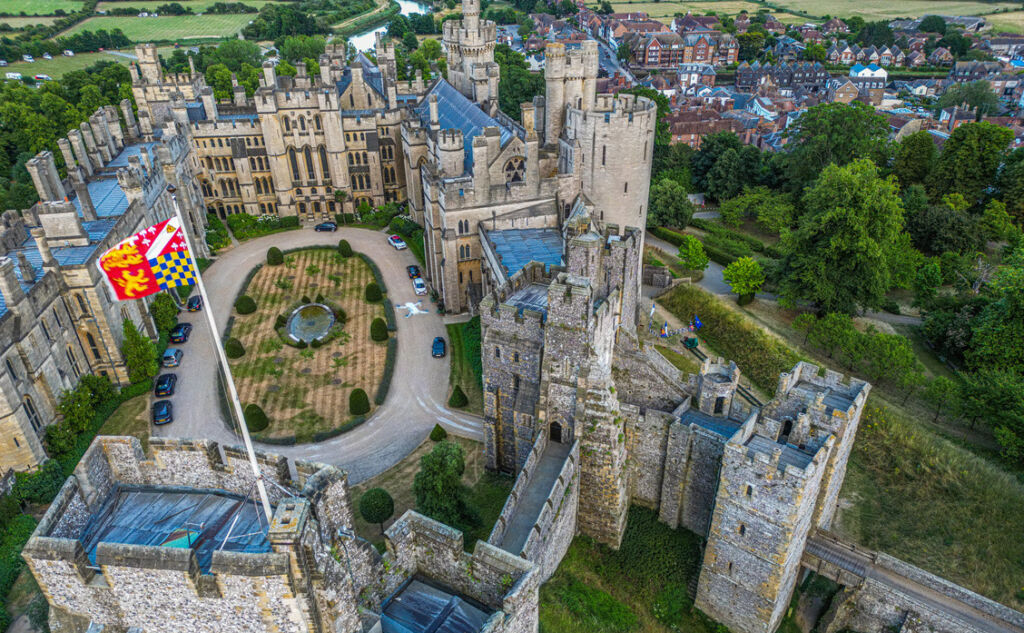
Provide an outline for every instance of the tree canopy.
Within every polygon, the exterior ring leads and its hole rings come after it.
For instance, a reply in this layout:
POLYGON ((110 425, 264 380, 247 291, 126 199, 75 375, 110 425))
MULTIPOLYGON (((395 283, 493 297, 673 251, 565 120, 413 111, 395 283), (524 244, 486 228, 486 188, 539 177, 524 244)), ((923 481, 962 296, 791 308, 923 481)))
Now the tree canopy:
POLYGON ((887 154, 889 126, 886 118, 864 103, 855 101, 848 104, 837 102, 812 106, 798 118, 788 133, 793 149, 789 154, 787 174, 793 187, 798 190, 813 181, 824 168, 831 164, 842 166, 857 158, 871 158, 877 163, 887 162, 882 160, 887 154))

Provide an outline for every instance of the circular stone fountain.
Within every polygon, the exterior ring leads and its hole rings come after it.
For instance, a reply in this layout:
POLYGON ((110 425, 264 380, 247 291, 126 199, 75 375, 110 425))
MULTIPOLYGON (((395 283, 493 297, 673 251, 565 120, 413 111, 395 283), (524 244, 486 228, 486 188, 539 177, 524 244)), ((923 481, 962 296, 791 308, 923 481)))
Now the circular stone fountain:
POLYGON ((333 312, 328 306, 317 303, 301 305, 293 311, 287 322, 287 330, 292 339, 309 343, 316 339, 321 338, 329 332, 335 321, 335 316, 333 312))

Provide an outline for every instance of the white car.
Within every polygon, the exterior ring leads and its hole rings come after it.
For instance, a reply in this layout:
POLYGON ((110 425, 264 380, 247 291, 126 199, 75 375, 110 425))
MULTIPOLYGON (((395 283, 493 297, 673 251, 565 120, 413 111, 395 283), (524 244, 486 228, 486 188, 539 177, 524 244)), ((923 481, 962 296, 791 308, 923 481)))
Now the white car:
POLYGON ((30 55, 27 55, 27 54, 22 56, 23 61, 30 63, 32 63, 36 60, 30 55))
POLYGON ((407 248, 407 244, 397 235, 392 235, 388 237, 388 243, 398 250, 403 250, 407 248))
POLYGON ((19 80, 23 78, 21 73, 17 72, 7 72, 6 75, 6 79, 19 80))
POLYGON ((52 60, 52 56, 48 53, 44 53, 43 56, 43 58, 48 60, 52 60))
POLYGON ((428 290, 426 285, 422 278, 417 277, 412 280, 412 284, 416 295, 424 295, 428 294, 428 290))
POLYGON ((72 50, 68 49, 67 49, 63 51, 63 55, 67 57, 71 57, 75 56, 75 54, 72 50))
POLYGON ((5 60, 0 60, 0 67, 6 67, 8 64, 9 63, 5 60))

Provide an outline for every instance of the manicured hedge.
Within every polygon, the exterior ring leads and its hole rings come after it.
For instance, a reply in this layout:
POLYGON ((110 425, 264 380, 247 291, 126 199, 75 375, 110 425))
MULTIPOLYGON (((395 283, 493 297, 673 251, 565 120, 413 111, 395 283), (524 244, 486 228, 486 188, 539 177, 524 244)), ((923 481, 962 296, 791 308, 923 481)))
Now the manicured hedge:
POLYGON ((235 308, 238 313, 242 315, 246 315, 254 313, 257 309, 257 305, 254 299, 248 295, 242 295, 235 301, 235 308))
POLYGON ((439 442, 447 439, 448 435, 447 431, 443 427, 436 423, 430 434, 430 439, 435 442, 439 442))
POLYGON ((268 249, 266 258, 267 260, 267 264, 274 266, 283 264, 284 260, 282 251, 277 247, 272 247, 268 249))
POLYGON ((371 340, 378 342, 382 342, 388 339, 389 336, 387 327, 385 321, 381 318, 376 318, 371 322, 370 333, 371 340))
POLYGON ((354 415, 362 415, 368 413, 370 409, 370 405, 368 397, 365 391, 362 389, 357 388, 350 393, 349 404, 350 413, 354 415))
POLYGON ((770 395, 774 393, 780 373, 791 370, 801 358, 789 347, 750 322, 742 315, 727 308, 714 296, 695 286, 681 285, 659 298, 659 302, 683 322, 688 322, 696 314, 704 324, 698 335, 707 337, 711 345, 729 360, 734 360, 746 376, 763 391, 770 395))
POLYGON ((353 251, 348 241, 344 239, 339 241, 338 247, 338 251, 341 256, 346 258, 353 256, 353 251))
POLYGON ((269 420, 267 416, 260 406, 256 404, 248 404, 244 411, 245 422, 249 431, 255 433, 265 430, 269 425, 269 420))
POLYGON ((448 401, 448 406, 455 408, 460 408, 465 407, 468 403, 468 399, 467 397, 459 385, 456 385, 448 401))
POLYGON ((397 350, 398 338, 389 338, 387 345, 387 352, 383 374, 374 400, 377 405, 382 405, 386 399, 392 378, 397 357, 397 350))
POLYGON ((383 297, 380 286, 375 282, 371 282, 366 286, 364 295, 367 302, 374 303, 381 301, 383 297))
POLYGON ((244 345, 236 338, 230 338, 224 343, 226 356, 231 359, 236 359, 242 357, 245 353, 244 345))

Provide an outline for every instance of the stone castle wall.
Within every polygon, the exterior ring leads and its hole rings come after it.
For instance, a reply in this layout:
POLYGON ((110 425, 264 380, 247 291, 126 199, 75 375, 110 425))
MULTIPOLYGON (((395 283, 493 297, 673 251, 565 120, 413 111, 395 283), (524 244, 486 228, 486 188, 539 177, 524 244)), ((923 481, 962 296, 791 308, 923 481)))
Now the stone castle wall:
POLYGON ((530 484, 533 480, 542 455, 548 443, 548 433, 541 431, 538 435, 530 454, 517 475, 512 489, 494 526, 487 540, 491 544, 500 547, 505 535, 508 526, 519 505, 519 500, 525 495, 530 484))
POLYGON ((577 439, 573 444, 568 456, 556 480, 525 544, 521 556, 538 564, 541 581, 545 581, 553 575, 576 534, 576 521, 580 492, 579 477, 580 443, 577 439))

